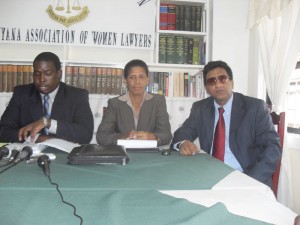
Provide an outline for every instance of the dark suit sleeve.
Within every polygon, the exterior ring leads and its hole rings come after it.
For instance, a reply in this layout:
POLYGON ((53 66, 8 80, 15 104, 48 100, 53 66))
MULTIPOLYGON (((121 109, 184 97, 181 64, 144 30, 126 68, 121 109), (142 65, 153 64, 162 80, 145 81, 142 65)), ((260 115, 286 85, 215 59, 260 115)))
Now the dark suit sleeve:
POLYGON ((171 149, 173 149, 173 144, 180 142, 184 140, 188 140, 192 142, 196 139, 198 134, 197 131, 197 126, 202 126, 198 124, 202 122, 199 121, 199 109, 198 111, 199 105, 198 106, 196 101, 195 103, 193 103, 189 117, 184 121, 183 125, 174 132, 174 136, 170 146, 171 149))
POLYGON ((169 115, 168 115, 166 103, 165 96, 157 96, 157 104, 156 108, 157 110, 155 124, 155 128, 154 133, 160 140, 159 146, 160 145, 165 145, 169 144, 172 138, 171 128, 169 120, 169 115))
POLYGON ((115 104, 113 99, 109 99, 107 109, 106 109, 101 122, 98 128, 96 136, 97 142, 102 145, 118 144, 117 143, 117 138, 120 133, 122 133, 116 128, 118 127, 117 122, 117 118, 118 108, 115 104))
POLYGON ((43 114, 42 102, 40 95, 36 90, 33 84, 29 84, 27 85, 15 86, 14 91, 9 103, 4 112, 1 118, 0 127, 0 140, 3 142, 19 142, 18 137, 18 133, 20 128, 25 126, 41 118, 43 114))
MULTIPOLYGON (((248 148, 247 155, 244 155, 243 162, 248 161, 248 167, 244 168, 244 172, 250 176, 270 186, 271 186, 272 176, 276 168, 278 162, 281 156, 281 153, 278 133, 276 132, 266 105, 263 101, 259 101, 257 108, 254 124, 255 130, 255 141, 254 145, 255 147, 255 151, 249 144, 248 148)), ((240 146, 244 143, 240 143, 239 142, 240 146)))
POLYGON ((17 93, 14 92, 13 96, 12 97, 1 118, 0 125, 0 141, 3 142, 19 142, 18 139, 18 132, 20 127, 21 111, 19 110, 21 107, 20 102, 20 98, 19 98, 17 93))
POLYGON ((78 89, 75 91, 69 92, 67 97, 65 98, 64 103, 59 106, 52 108, 51 117, 57 120, 57 130, 55 136, 57 138, 63 139, 77 143, 84 144, 90 143, 93 135, 94 124, 93 119, 93 115, 89 103, 88 92, 85 90, 78 89))

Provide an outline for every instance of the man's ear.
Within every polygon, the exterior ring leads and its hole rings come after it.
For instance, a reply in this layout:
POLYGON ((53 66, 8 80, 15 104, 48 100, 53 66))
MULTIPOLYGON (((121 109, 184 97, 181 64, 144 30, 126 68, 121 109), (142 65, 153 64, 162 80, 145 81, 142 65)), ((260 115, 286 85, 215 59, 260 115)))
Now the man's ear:
POLYGON ((62 69, 61 69, 57 71, 57 75, 59 78, 60 81, 62 77, 62 69))

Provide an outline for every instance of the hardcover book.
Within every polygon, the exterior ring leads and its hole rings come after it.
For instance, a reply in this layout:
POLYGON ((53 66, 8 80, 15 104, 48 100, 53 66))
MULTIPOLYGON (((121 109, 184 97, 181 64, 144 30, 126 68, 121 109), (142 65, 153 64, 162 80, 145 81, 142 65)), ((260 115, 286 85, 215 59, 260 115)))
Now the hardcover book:
POLYGON ((193 38, 188 38, 188 53, 187 57, 188 59, 187 62, 188 60, 188 64, 193 64, 193 38))
POLYGON ((175 50, 176 46, 175 41, 175 36, 173 35, 167 35, 167 42, 166 53, 166 57, 167 63, 171 64, 175 63, 175 50))
POLYGON ((7 83, 7 88, 6 92, 12 92, 13 88, 13 80, 12 65, 10 64, 8 64, 6 68, 7 68, 7 79, 6 77, 7 81, 6 81, 7 83))
POLYGON ((160 6, 160 14, 159 29, 162 30, 167 30, 168 28, 168 4, 161 3, 160 6))
POLYGON ((176 28, 176 15, 175 11, 176 9, 176 5, 174 4, 168 4, 168 8, 167 21, 167 29, 170 30, 175 30, 176 28))
POLYGON ((176 45, 175 54, 174 59, 175 57, 174 63, 177 64, 184 64, 185 60, 184 49, 184 37, 180 35, 176 35, 175 37, 176 45))
POLYGON ((78 86, 76 87, 84 89, 85 87, 85 67, 83 66, 79 66, 78 81, 78 86))
POLYGON ((191 31, 191 18, 192 6, 188 5, 185 5, 184 8, 185 9, 184 12, 184 31, 191 31))
POLYGON ((160 34, 159 37, 159 63, 166 63, 167 61, 167 56, 166 52, 167 44, 167 35, 163 34, 160 34))
POLYGON ((28 66, 29 70, 28 69, 29 73, 29 83, 33 83, 33 73, 34 69, 32 65, 30 65, 28 66))
POLYGON ((65 83, 68 85, 72 86, 72 79, 73 67, 69 65, 66 65, 65 68, 65 83))
POLYGON ((111 94, 112 92, 112 83, 111 85, 112 81, 112 68, 107 68, 106 79, 106 90, 105 94, 111 94))
POLYGON ((116 80, 117 72, 117 68, 112 68, 111 71, 111 93, 109 94, 116 95, 116 87, 115 89, 116 85, 116 80))
POLYGON ((79 67, 77 66, 73 66, 72 81, 74 87, 78 87, 79 77, 79 67))
POLYGON ((91 67, 85 67, 85 77, 84 84, 84 88, 89 91, 90 94, 91 92, 91 67))
POLYGON ((95 67, 91 67, 91 82, 90 87, 91 85, 91 89, 90 93, 93 94, 97 93, 96 92, 97 78, 97 71, 96 73, 97 68, 95 67))
POLYGON ((11 88, 10 92, 13 92, 15 86, 16 88, 17 84, 17 65, 15 64, 13 64, 11 68, 12 72, 12 90, 11 88))
POLYGON ((192 64, 196 65, 200 64, 199 57, 199 42, 200 44, 199 38, 193 38, 193 49, 192 64))
POLYGON ((96 92, 97 94, 101 94, 102 92, 101 90, 102 86, 102 67, 97 67, 96 70, 96 92))
POLYGON ((189 97, 189 73, 185 72, 184 71, 183 77, 184 75, 184 89, 183 87, 184 91, 182 92, 184 92, 183 96, 185 97, 189 97))
POLYGON ((122 91, 122 87, 123 73, 123 69, 121 68, 117 68, 116 81, 115 89, 115 93, 116 95, 120 95, 122 91))
POLYGON ((30 77, 29 71, 29 67, 31 66, 27 65, 23 65, 22 68, 23 80, 23 84, 29 84, 30 80, 29 75, 30 77))
POLYGON ((23 76, 22 69, 22 65, 17 65, 17 85, 22 85, 23 83, 23 76))
POLYGON ((195 31, 200 32, 202 31, 202 6, 195 6, 196 13, 196 17, 195 19, 196 23, 195 26, 195 31))
POLYGON ((101 92, 102 94, 106 94, 107 93, 106 88, 107 88, 106 79, 107 69, 106 67, 102 67, 101 74, 101 92))

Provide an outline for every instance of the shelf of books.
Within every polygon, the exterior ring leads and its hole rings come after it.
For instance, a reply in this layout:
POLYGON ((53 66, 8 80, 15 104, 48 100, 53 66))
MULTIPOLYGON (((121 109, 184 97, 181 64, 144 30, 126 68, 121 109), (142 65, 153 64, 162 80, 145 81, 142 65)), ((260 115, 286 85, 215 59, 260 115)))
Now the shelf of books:
POLYGON ((156 63, 167 64, 189 65, 188 66, 194 65, 203 66, 207 60, 207 44, 208 40, 207 35, 207 7, 208 1, 203 0, 193 1, 161 0, 156 7, 158 7, 157 12, 159 12, 157 16, 157 35, 156 39, 157 43, 156 56, 156 63))
POLYGON ((8 92, 6 93, 12 92, 14 87, 18 85, 27 84, 32 83, 32 77, 33 69, 32 65, 27 62, 11 62, 7 61, 9 62, 0 62, 0 92, 8 92))
MULTIPOLYGON (((71 63, 66 63, 64 67, 64 82, 69 85, 88 90, 90 94, 107 95, 118 95, 126 93, 126 87, 123 81, 123 66, 119 65, 95 64, 71 63)), ((150 66, 149 79, 149 84, 147 88, 147 91, 152 93, 164 95, 170 98, 183 97, 200 98, 200 99, 204 97, 204 90, 201 69, 194 73, 193 70, 186 70, 181 69, 177 71, 173 68, 173 72, 166 68, 161 68, 150 66)), ((32 82, 33 66, 27 62, 5 62, 7 63, 1 62, 0 67, 0 92, 5 93, 11 93, 14 87, 18 85, 27 84, 32 82)))

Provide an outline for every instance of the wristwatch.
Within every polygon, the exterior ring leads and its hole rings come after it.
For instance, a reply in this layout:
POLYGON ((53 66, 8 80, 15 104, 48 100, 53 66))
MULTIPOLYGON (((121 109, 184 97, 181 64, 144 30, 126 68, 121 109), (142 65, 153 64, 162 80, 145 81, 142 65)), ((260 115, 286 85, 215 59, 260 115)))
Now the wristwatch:
POLYGON ((44 126, 45 128, 49 129, 51 125, 51 119, 46 117, 42 117, 44 126))

